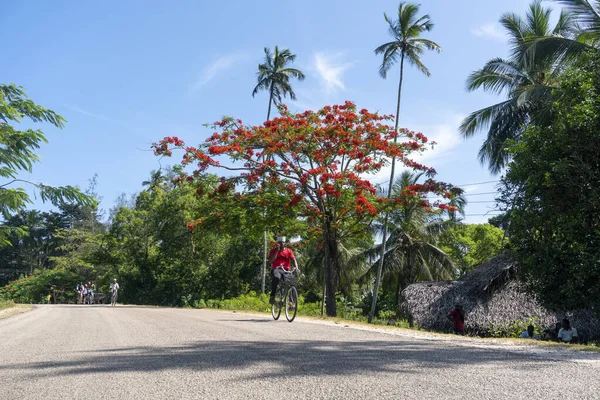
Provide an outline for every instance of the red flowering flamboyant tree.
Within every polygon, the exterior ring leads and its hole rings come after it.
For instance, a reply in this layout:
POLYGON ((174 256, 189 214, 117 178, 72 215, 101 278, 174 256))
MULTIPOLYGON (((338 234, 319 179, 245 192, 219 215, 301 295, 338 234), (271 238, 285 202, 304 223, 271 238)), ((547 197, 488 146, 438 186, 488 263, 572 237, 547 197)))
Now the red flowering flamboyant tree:
POLYGON ((423 134, 402 130, 398 133, 385 122, 392 120, 391 116, 374 114, 364 109, 357 112, 354 103, 347 102, 343 105, 327 106, 316 112, 309 111, 299 114, 289 113, 285 107, 281 107, 281 116, 265 122, 262 126, 247 127, 239 120, 226 118, 214 124, 215 133, 198 147, 187 146, 179 138, 167 137, 153 145, 156 155, 171 156, 174 147, 185 150, 181 164, 197 166, 192 175, 184 174, 181 179, 194 180, 212 167, 229 171, 216 191, 221 194, 243 187, 245 202, 251 195, 262 205, 266 205, 267 193, 278 193, 287 199, 284 207, 292 209, 308 223, 310 233, 319 239, 324 250, 326 263, 326 293, 327 315, 336 316, 335 281, 339 267, 338 242, 342 236, 364 231, 364 223, 370 222, 383 211, 392 207, 401 207, 409 198, 420 197, 420 206, 433 211, 447 205, 432 204, 424 198, 424 194, 433 192, 443 197, 451 197, 455 189, 449 185, 433 181, 435 171, 410 159, 408 154, 425 150, 427 139, 423 134), (405 167, 425 172, 429 179, 426 183, 407 188, 399 198, 389 199, 378 192, 368 179, 369 175, 378 172, 394 155, 405 167), (225 155, 229 163, 219 162, 225 155), (400 140, 396 143, 390 142, 395 136, 400 140))

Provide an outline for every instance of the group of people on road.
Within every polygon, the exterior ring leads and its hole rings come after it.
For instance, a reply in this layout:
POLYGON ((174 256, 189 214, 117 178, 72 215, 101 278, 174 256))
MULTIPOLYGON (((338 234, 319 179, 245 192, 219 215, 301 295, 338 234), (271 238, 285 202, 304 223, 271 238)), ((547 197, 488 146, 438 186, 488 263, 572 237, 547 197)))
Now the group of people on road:
MULTIPOLYGON (((95 304, 96 286, 94 282, 90 281, 85 284, 81 282, 76 286, 75 291, 77 294, 77 304, 95 304)), ((111 300, 111 304, 115 306, 118 295, 118 291, 120 287, 118 283, 116 277, 110 285, 111 300)))
POLYGON ((94 304, 94 297, 96 290, 96 285, 91 280, 85 284, 81 282, 76 286, 75 290, 77 294, 77 304, 94 304))
MULTIPOLYGON (((566 343, 577 343, 579 340, 577 329, 571 326, 570 321, 565 318, 561 322, 557 322, 554 328, 545 330, 542 340, 551 340, 566 343)), ((465 312, 460 304, 456 304, 454 309, 449 313, 448 318, 453 325, 452 329, 455 334, 464 335, 465 312)), ((535 333, 535 327, 530 324, 525 331, 522 332, 520 337, 525 339, 540 340, 540 336, 535 333)))

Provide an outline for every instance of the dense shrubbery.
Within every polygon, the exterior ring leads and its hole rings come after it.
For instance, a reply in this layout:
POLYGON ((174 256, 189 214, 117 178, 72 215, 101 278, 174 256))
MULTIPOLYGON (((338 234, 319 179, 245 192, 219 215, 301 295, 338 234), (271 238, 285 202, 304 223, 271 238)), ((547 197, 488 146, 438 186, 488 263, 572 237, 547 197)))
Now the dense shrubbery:
MULTIPOLYGON (((222 300, 200 300, 190 305, 195 308, 207 308, 229 310, 242 310, 260 312, 270 312, 269 296, 265 294, 258 294, 253 292, 233 298, 222 300)), ((367 315, 359 308, 355 307, 342 298, 338 297, 338 318, 361 322, 367 322, 367 315)), ((306 303, 304 296, 300 295, 299 300, 298 315, 305 316, 321 316, 321 302, 306 303)), ((374 323, 382 325, 388 325, 390 320, 395 316, 395 311, 380 311, 377 318, 375 318, 374 323)), ((397 326, 408 327, 408 322, 401 320, 393 322, 397 326)))

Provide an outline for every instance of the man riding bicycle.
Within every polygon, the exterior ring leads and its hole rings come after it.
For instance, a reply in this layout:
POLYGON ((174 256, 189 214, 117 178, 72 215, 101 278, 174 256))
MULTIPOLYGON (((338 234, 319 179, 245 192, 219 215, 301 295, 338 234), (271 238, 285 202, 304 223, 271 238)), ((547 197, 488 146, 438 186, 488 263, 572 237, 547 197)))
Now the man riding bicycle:
POLYGON ((277 247, 270 251, 268 259, 271 264, 271 279, 272 277, 271 285, 270 304, 274 304, 275 300, 275 295, 279 282, 285 271, 290 271, 290 267, 291 261, 293 261, 295 269, 299 271, 296 259, 292 250, 286 247, 286 239, 283 235, 277 238, 277 247))

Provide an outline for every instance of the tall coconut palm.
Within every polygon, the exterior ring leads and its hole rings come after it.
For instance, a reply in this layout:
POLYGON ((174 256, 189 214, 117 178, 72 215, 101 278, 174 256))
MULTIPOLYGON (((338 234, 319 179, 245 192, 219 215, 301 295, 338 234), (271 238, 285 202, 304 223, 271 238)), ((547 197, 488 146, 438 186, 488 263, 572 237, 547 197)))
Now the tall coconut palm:
POLYGON ((268 107, 267 120, 270 120, 271 107, 273 103, 277 104, 281 103, 283 97, 287 95, 293 100, 297 98, 290 84, 290 78, 296 78, 301 81, 305 79, 305 75, 298 69, 286 67, 295 61, 296 55, 291 53, 289 49, 279 50, 278 46, 275 46, 273 54, 269 48, 264 48, 265 58, 264 63, 258 65, 257 79, 258 81, 252 93, 253 98, 259 91, 265 90, 269 92, 269 103, 268 107))
MULTIPOLYGON (((389 236, 386 241, 373 247, 366 253, 372 260, 382 256, 381 252, 384 247, 383 265, 384 287, 392 287, 397 301, 397 313, 401 314, 402 296, 402 291, 410 284, 418 281, 451 279, 455 268, 450 257, 436 246, 437 239, 455 224, 454 220, 431 215, 419 205, 420 201, 416 199, 405 207, 392 211, 389 216, 388 226, 389 236)), ((405 188, 418 182, 422 175, 405 171, 393 184, 393 195, 399 195, 405 188)), ((460 207, 464 207, 465 202, 464 197, 460 196, 456 199, 456 204, 460 207)), ((381 265, 381 258, 372 265, 381 265)), ((459 208, 459 213, 464 213, 464 208, 459 208)), ((375 266, 368 272, 372 274, 375 266)), ((381 231, 385 228, 380 226, 381 231)))
MULTIPOLYGON (((290 49, 284 49, 281 53, 276 45, 272 54, 269 48, 264 48, 265 58, 264 63, 258 65, 257 79, 258 81, 252 93, 253 98, 260 90, 267 90, 269 93, 269 100, 267 116, 268 121, 270 118, 272 103, 281 104, 282 98, 288 95, 294 101, 296 96, 290 83, 290 78, 296 78, 301 81, 305 79, 305 75, 298 69, 288 67, 287 65, 295 61, 296 55, 291 53, 290 49)), ((264 234, 263 264, 261 289, 264 294, 265 288, 267 256, 267 233, 265 229, 264 234)))
MULTIPOLYGON (((405 60, 416 67, 427 76, 430 77, 430 72, 420 59, 425 50, 433 50, 441 53, 441 48, 436 42, 420 37, 423 33, 431 30, 434 25, 428 15, 419 16, 420 5, 402 2, 398 6, 398 20, 393 20, 384 13, 384 18, 388 25, 389 32, 393 40, 380 46, 375 49, 375 54, 384 56, 379 71, 380 75, 385 79, 389 70, 396 64, 400 65, 395 125, 395 131, 398 131, 405 60)), ((380 283, 384 257, 387 229, 384 229, 384 234, 381 258, 381 266, 376 278, 372 308, 369 317, 371 323, 376 307, 377 299, 376 295, 380 283)), ((392 159, 388 193, 390 194, 395 173, 395 158, 392 159)), ((387 226, 387 216, 383 225, 387 226)))
POLYGON ((558 78, 563 69, 560 58, 553 58, 537 56, 532 57, 528 51, 529 45, 532 40, 553 35, 558 36, 570 35, 576 25, 572 14, 562 11, 555 26, 551 27, 550 23, 552 10, 541 5, 541 1, 535 0, 530 6, 525 18, 513 13, 504 14, 500 21, 507 32, 512 49, 509 59, 496 58, 487 62, 483 68, 472 73, 467 80, 467 91, 482 89, 493 94, 507 95, 507 99, 501 102, 474 112, 463 121, 459 129, 464 138, 468 138, 481 131, 487 131, 487 137, 481 147, 478 157, 482 164, 486 164, 491 172, 495 174, 499 173, 509 160, 506 146, 507 140, 517 140, 524 128, 529 124, 543 124, 548 117, 552 89, 558 82, 558 78))

